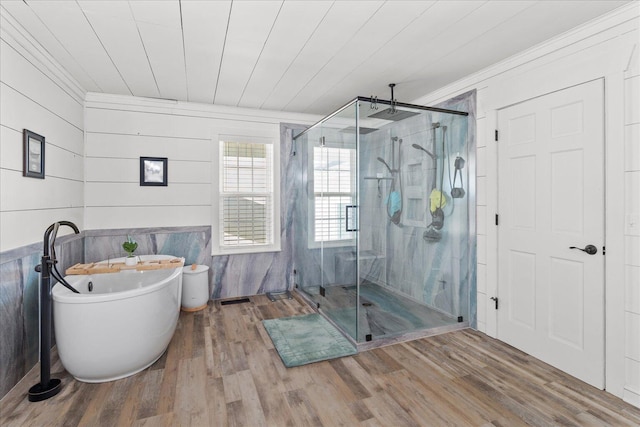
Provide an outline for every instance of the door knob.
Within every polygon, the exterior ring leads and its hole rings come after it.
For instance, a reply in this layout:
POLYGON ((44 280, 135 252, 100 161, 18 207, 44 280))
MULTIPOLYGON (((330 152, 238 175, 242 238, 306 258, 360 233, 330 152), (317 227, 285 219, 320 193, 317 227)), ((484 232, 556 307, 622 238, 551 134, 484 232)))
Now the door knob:
POLYGON ((596 247, 596 246, 589 244, 590 245, 586 245, 584 249, 582 248, 577 247, 573 246, 569 247, 569 249, 577 249, 582 251, 590 255, 593 255, 597 253, 598 251, 596 247))

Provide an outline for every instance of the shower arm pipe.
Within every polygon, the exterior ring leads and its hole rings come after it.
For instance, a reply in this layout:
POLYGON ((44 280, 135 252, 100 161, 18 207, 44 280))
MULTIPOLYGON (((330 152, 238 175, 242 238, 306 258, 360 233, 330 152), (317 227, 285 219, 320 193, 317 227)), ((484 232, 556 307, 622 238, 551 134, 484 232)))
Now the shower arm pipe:
POLYGON ((297 135, 293 136, 293 141, 317 127, 327 120, 339 114, 343 111, 348 108, 356 101, 368 102, 370 103, 375 101, 379 104, 381 104, 398 107, 409 108, 442 113, 464 116, 469 116, 468 112, 446 109, 442 108, 425 106, 394 101, 367 97, 358 96, 330 114, 324 117, 319 121, 315 123, 297 135))

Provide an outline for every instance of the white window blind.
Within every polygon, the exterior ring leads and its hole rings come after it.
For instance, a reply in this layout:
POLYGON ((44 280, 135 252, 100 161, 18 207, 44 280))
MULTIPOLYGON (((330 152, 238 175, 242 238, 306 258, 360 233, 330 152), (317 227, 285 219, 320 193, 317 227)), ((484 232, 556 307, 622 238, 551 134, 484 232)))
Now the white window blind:
POLYGON ((274 244, 274 220, 273 145, 261 143, 221 141, 221 150, 220 203, 219 222, 220 248, 233 248, 266 246, 274 244))
POLYGON ((315 242, 340 241, 354 238, 354 233, 346 231, 346 207, 354 204, 355 170, 355 149, 328 147, 324 147, 314 147, 313 154, 314 182, 314 214, 313 225, 315 242))

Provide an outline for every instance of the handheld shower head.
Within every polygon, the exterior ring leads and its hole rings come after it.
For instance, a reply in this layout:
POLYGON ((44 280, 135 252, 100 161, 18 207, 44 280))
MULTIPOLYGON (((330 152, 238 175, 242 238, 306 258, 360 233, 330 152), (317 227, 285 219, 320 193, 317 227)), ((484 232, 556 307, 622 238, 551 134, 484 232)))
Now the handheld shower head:
POLYGON ((435 155, 421 146, 417 144, 412 144, 412 147, 423 151, 428 155, 434 160, 436 160, 436 159, 435 155))
POLYGON ((380 157, 377 157, 377 160, 385 165, 389 172, 389 173, 393 173, 393 171, 390 167, 386 162, 385 160, 380 157))

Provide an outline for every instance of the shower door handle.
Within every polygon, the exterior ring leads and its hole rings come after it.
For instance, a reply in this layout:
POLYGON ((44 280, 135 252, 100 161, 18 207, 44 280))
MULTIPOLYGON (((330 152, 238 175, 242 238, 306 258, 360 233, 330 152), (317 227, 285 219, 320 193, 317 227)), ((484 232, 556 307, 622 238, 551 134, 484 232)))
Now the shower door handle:
POLYGON ((347 205, 345 212, 345 231, 350 232, 358 231, 357 220, 357 205, 347 205))

